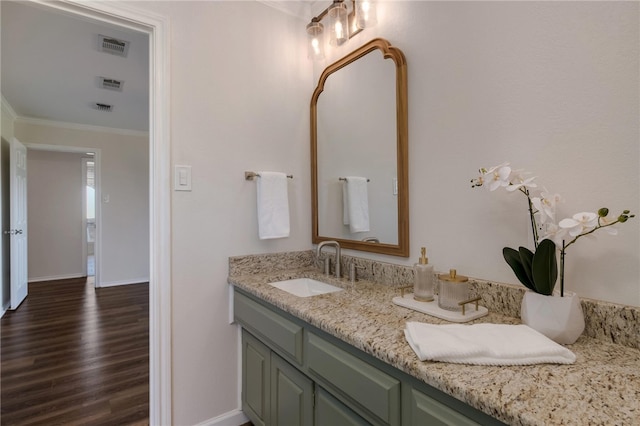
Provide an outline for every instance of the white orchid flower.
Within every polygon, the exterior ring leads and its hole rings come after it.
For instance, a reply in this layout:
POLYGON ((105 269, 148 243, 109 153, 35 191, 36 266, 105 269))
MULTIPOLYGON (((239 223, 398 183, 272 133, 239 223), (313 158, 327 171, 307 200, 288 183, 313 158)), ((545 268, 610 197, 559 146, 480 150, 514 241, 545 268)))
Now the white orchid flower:
POLYGON ((605 231, 611 235, 616 235, 618 234, 618 230, 616 226, 617 225, 610 225, 613 223, 618 219, 613 219, 613 220, 608 217, 600 217, 599 222, 601 226, 601 227, 605 227, 605 231))
POLYGON ((562 243, 565 238, 567 234, 567 230, 560 227, 554 223, 547 223, 545 226, 545 233, 539 238, 539 242, 545 239, 549 239, 553 241, 558 249, 562 249, 562 243))
POLYGON ((531 199, 532 203, 540 215, 542 224, 547 223, 548 220, 555 222, 556 205, 562 200, 559 194, 555 194, 551 195, 546 192, 541 192, 541 197, 532 197, 531 199))
POLYGON ((510 183, 509 178, 511 174, 511 168, 506 165, 492 168, 485 174, 486 180, 489 184, 489 190, 492 191, 500 187, 507 187, 510 183))
POLYGON ((506 163, 502 163, 496 166, 494 166, 488 169, 484 169, 483 168, 485 176, 487 174, 494 174, 492 173, 499 169, 506 166, 508 166, 511 164, 508 162, 504 162, 506 163))
POLYGON ((581 212, 576 214, 571 218, 565 218, 559 222, 559 226, 567 230, 570 236, 575 237, 585 232, 593 230, 598 224, 598 214, 591 212, 581 212))
POLYGON ((523 187, 526 188, 536 188, 537 184, 532 181, 537 177, 533 177, 526 179, 525 179, 521 176, 517 176, 515 180, 517 182, 515 183, 511 183, 506 189, 507 191, 512 192, 517 190, 523 187))

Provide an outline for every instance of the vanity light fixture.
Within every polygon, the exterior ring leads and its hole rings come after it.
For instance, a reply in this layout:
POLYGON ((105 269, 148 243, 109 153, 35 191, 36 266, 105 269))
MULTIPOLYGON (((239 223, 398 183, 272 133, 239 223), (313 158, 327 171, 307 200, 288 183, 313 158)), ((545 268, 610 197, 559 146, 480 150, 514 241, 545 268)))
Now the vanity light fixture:
POLYGON ((327 15, 329 19, 329 44, 332 46, 339 46, 345 43, 353 36, 360 32, 362 29, 373 26, 377 23, 376 8, 375 0, 351 0, 351 2, 343 0, 333 0, 332 4, 311 20, 306 28, 308 40, 308 58, 314 60, 320 60, 324 59, 324 32, 325 27, 321 21, 327 15), (348 10, 348 3, 351 3, 351 11, 348 10))
POLYGON ((328 9, 330 36, 330 45, 335 46, 339 46, 345 43, 349 38, 349 23, 347 5, 342 1, 334 1, 332 5, 328 9))

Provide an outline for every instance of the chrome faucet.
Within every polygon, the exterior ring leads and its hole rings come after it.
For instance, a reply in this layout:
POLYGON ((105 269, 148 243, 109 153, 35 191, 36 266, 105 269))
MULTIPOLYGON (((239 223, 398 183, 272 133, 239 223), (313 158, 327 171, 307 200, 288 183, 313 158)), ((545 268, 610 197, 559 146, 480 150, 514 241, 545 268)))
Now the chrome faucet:
MULTIPOLYGON (((340 264, 341 262, 341 251, 339 243, 336 241, 324 241, 319 243, 317 247, 317 252, 316 254, 317 258, 320 258, 321 252, 323 247, 328 246, 333 246, 335 249, 335 274, 336 278, 341 278, 340 264)), ((325 270, 325 273, 328 273, 330 271, 325 270)))

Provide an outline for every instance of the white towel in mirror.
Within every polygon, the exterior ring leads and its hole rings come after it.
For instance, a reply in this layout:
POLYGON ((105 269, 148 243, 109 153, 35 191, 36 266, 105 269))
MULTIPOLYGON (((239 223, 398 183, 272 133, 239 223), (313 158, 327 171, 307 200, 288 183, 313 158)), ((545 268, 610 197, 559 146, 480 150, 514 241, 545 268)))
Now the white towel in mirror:
POLYGON ((289 204, 288 199, 288 186, 287 175, 284 173, 276 172, 260 171, 257 180, 257 210, 259 234, 259 239, 271 239, 288 237, 290 233, 289 204))
POLYGON ((348 196, 347 182, 345 179, 343 182, 342 180, 342 190, 343 212, 343 225, 349 225, 350 221, 349 220, 348 196))
POLYGON ((345 204, 348 215, 343 214, 343 223, 346 215, 349 223, 351 233, 366 232, 370 230, 368 201, 367 182, 367 178, 352 176, 347 176, 345 184, 343 187, 343 203, 345 198, 347 199, 345 204), (344 194, 346 188, 346 198, 344 194))

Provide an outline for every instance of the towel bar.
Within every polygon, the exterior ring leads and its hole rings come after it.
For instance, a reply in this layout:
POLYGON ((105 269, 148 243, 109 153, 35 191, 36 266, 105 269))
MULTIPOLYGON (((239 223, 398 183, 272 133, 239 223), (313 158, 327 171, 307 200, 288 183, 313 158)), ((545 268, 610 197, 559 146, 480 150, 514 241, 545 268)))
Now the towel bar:
MULTIPOLYGON (((260 174, 255 172, 247 171, 245 171, 245 180, 254 180, 256 177, 260 177, 260 174)), ((286 176, 288 177, 286 178, 293 179, 293 175, 290 174, 286 176)))
MULTIPOLYGON (((339 177, 339 180, 341 181, 345 181, 348 179, 344 177, 339 177)), ((367 178, 367 182, 370 182, 370 180, 371 179, 367 178)))

